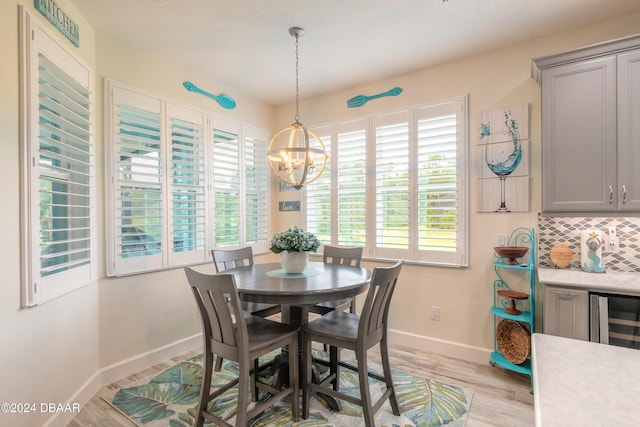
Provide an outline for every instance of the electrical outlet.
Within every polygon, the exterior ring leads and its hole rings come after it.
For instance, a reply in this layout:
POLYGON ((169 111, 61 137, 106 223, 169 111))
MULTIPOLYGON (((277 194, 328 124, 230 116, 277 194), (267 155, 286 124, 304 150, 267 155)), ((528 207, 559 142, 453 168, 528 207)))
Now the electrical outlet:
POLYGON ((619 252, 619 241, 615 225, 613 225, 608 227, 608 235, 606 249, 607 247, 607 252, 613 252, 611 253, 619 252))
POLYGON ((497 236, 498 246, 506 246, 507 244, 507 235, 505 234, 498 234, 497 236))
POLYGON ((431 320, 439 321, 440 319, 440 308, 438 307, 431 307, 431 320))

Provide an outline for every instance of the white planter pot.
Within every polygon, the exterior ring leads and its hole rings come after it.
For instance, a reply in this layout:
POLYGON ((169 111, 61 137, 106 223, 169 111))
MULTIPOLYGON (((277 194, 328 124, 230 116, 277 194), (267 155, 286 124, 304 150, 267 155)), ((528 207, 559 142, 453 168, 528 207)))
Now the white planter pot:
POLYGON ((292 252, 284 251, 280 253, 281 261, 282 268, 289 274, 298 274, 303 272, 306 267, 308 262, 309 256, 308 252, 292 252))

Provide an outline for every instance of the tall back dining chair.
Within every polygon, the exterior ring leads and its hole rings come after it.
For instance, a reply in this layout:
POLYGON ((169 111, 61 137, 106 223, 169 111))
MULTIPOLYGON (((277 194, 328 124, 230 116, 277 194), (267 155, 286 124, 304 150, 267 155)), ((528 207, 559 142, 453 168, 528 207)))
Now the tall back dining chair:
POLYGON ((289 369, 290 385, 282 391, 260 381, 257 374, 259 357, 276 349, 288 346, 293 349, 298 349, 298 327, 255 317, 249 323, 244 316, 233 316, 241 310, 241 304, 233 274, 220 274, 210 275, 197 272, 189 268, 184 269, 194 295, 202 320, 204 347, 204 369, 196 418, 196 427, 202 426, 205 419, 218 425, 230 427, 228 422, 209 412, 207 408, 209 402, 218 398, 229 389, 238 386, 236 425, 245 427, 250 420, 268 408, 275 405, 285 397, 289 398, 294 419, 299 420, 298 399, 298 358, 291 358, 289 369), (211 386, 214 354, 220 355, 224 358, 238 363, 238 377, 211 392, 211 386), (248 410, 250 379, 252 388, 267 391, 271 396, 248 410))
POLYGON ((374 427, 374 414, 386 400, 390 400, 392 410, 395 415, 400 414, 391 374, 388 352, 387 333, 388 314, 391 300, 403 263, 402 259, 394 265, 389 267, 376 267, 373 271, 367 295, 360 315, 341 311, 333 311, 303 326, 303 414, 303 418, 308 418, 310 398, 316 393, 321 393, 359 405, 363 408, 364 421, 367 427, 374 427), (312 342, 319 342, 330 346, 329 375, 318 384, 312 383, 312 357, 311 350, 312 342), (339 392, 339 381, 340 367, 347 368, 358 373, 360 390, 360 397, 355 397, 339 392), (383 372, 382 376, 368 370, 367 350, 380 343, 380 349, 383 372), (385 383, 386 389, 378 401, 372 404, 368 378, 374 378, 385 383), (356 356, 357 366, 340 361, 339 352, 341 348, 353 350, 356 356), (331 388, 326 386, 332 384, 331 388))
MULTIPOLYGON (((360 267, 361 260, 363 251, 363 247, 349 247, 329 246, 325 245, 323 251, 323 262, 328 263, 360 267)), ((352 313, 356 313, 356 302, 355 297, 334 301, 324 302, 316 304, 310 308, 310 312, 323 315, 335 310, 348 310, 352 313)))
MULTIPOLYGON (((211 250, 213 261, 217 272, 220 273, 230 269, 245 266, 249 266, 254 265, 252 249, 250 246, 244 248, 228 250, 211 250)), ((241 305, 244 312, 253 316, 268 317, 281 312, 281 307, 279 305, 242 301, 241 305)), ((216 362, 215 371, 220 371, 223 358, 218 355, 216 362)))
POLYGON ((253 265, 253 257, 252 248, 250 246, 242 248, 229 250, 213 250, 211 251, 216 270, 219 273, 232 268, 253 265))
MULTIPOLYGON (((252 247, 244 247, 244 248, 229 250, 213 250, 211 251, 216 270, 218 273, 226 271, 228 269, 254 265, 252 247)), ((252 303, 243 301, 242 305, 245 312, 249 312, 252 316, 268 317, 281 312, 280 306, 276 304, 252 303)))

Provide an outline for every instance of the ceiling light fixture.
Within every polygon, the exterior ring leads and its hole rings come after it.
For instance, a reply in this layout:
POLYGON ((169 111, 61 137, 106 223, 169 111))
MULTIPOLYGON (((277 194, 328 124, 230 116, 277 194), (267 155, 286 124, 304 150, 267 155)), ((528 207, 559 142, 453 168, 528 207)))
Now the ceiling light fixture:
POLYGON ((267 150, 267 158, 272 171, 278 179, 298 189, 317 180, 322 174, 326 166, 327 156, 324 145, 319 137, 300 123, 299 104, 299 67, 298 40, 304 33, 304 29, 297 27, 291 27, 288 33, 296 38, 296 108, 295 121, 292 125, 281 130, 272 137, 267 150))

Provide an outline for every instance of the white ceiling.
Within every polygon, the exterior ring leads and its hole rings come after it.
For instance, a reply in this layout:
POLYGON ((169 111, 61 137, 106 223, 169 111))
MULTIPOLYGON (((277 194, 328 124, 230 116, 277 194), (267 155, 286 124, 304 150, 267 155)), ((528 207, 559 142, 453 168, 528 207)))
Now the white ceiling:
POLYGON ((232 96, 239 91, 275 106, 293 100, 295 95, 295 38, 289 35, 288 29, 293 26, 304 27, 305 33, 299 40, 300 64, 300 94, 302 98, 357 85, 548 34, 640 11, 640 1, 633 0, 162 0, 70 0, 98 32, 106 33, 140 49, 163 56, 188 68, 210 74, 222 87, 205 89, 214 93, 225 92, 232 96))

